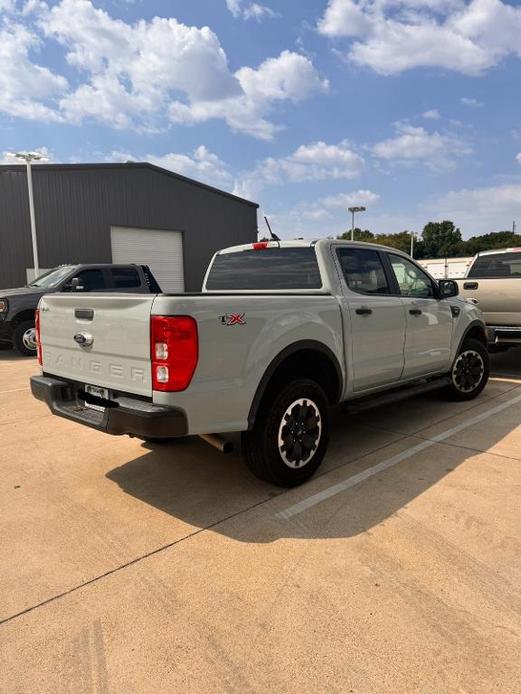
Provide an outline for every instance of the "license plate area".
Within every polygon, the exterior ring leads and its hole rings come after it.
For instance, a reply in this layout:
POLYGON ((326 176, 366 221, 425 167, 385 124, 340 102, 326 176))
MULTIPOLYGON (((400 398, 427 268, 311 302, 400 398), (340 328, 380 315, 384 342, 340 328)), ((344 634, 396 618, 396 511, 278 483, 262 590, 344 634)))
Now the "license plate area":
POLYGON ((85 406, 87 408, 95 410, 99 412, 104 412, 110 401, 109 389, 89 384, 85 384, 83 393, 82 394, 84 398, 85 406))

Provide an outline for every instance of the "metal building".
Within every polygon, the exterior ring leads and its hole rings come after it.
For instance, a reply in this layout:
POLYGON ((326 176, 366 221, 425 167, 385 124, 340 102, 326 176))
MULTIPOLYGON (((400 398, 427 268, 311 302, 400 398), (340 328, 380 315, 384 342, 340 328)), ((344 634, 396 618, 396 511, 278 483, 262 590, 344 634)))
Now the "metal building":
MULTIPOLYGON (((213 253, 221 247, 256 241, 257 237, 257 204, 147 163, 124 163, 120 164, 40 164, 32 166, 39 262, 41 270, 67 263, 137 262, 149 264, 164 291, 199 291, 206 267, 213 253)), ((25 285, 33 267, 26 169, 24 165, 0 165, 0 288, 25 285)))

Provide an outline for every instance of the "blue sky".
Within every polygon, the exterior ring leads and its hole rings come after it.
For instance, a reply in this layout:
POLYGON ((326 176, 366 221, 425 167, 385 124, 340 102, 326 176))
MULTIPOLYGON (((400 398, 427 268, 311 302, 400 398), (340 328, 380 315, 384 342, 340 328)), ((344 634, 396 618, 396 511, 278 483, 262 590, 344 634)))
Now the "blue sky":
POLYGON ((451 218, 467 236, 511 227, 513 219, 521 225, 521 4, 489 0, 241 0, 59 0, 0 0, 0 153, 23 149, 42 149, 50 160, 64 162, 147 160, 259 202, 278 233, 285 237, 318 237, 341 233, 349 226, 347 206, 360 203, 368 207, 359 224, 376 232, 420 231, 428 220, 451 218))

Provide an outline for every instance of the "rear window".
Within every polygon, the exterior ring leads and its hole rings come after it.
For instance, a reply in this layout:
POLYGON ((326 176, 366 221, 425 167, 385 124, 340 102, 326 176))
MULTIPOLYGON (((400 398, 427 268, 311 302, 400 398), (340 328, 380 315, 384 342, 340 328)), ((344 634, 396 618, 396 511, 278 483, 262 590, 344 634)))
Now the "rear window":
POLYGON ((206 284, 206 290, 270 290, 315 289, 321 288, 322 283, 314 247, 272 248, 242 251, 217 255, 214 260, 206 284))
POLYGON ((521 277, 521 252, 513 253, 495 254, 479 256, 472 265, 468 275, 468 277, 482 278, 521 277))

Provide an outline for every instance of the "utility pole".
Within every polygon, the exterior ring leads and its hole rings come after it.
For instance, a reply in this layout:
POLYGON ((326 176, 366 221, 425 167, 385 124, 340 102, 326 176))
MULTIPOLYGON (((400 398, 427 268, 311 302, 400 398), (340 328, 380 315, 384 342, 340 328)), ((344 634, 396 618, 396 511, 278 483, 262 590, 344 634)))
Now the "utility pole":
POLYGON ((354 241, 354 237, 355 213, 359 212, 363 212, 366 211, 366 207, 362 206, 355 206, 353 207, 349 207, 347 211, 351 212, 352 217, 351 234, 351 241, 354 241))
POLYGON ((411 237, 410 250, 410 254, 411 258, 414 258, 414 246, 415 236, 415 232, 411 231, 411 237))
POLYGON ((33 257, 33 261, 35 277, 38 277, 39 273, 39 264, 35 216, 32 177, 32 170, 31 165, 33 161, 39 161, 46 160, 37 152, 18 152, 10 155, 22 160, 26 162, 26 166, 29 203, 30 223, 33 257))
POLYGON ((512 223, 512 233, 515 234, 516 227, 516 223, 515 219, 512 223))

